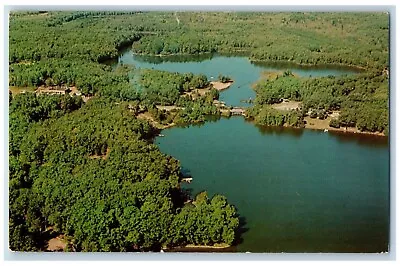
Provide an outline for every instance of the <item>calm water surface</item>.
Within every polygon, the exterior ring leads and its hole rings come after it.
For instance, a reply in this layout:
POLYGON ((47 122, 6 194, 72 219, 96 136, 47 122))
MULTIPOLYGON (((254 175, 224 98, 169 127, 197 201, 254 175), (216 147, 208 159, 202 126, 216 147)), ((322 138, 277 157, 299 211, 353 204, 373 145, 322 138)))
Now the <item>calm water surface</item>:
MULTIPOLYGON (((260 78, 261 71, 286 71, 290 66, 279 64, 251 63, 247 57, 236 57, 203 55, 201 56, 185 56, 163 57, 165 58, 147 56, 133 55, 130 50, 125 50, 119 58, 119 62, 133 65, 139 68, 150 68, 167 71, 184 73, 191 72, 197 74, 205 74, 211 80, 217 80, 219 74, 227 75, 233 79, 234 83, 229 89, 220 93, 220 100, 224 101, 234 106, 247 106, 249 105, 240 101, 245 100, 250 98, 255 99, 255 92, 250 86, 260 78)), ((349 68, 317 68, 313 67, 301 68, 292 66, 290 69, 294 73, 300 76, 309 76, 316 77, 320 76, 337 75, 356 73, 355 69, 349 70, 349 68)))
MULTIPOLYGON (((389 229, 389 150, 386 138, 357 135, 325 133, 321 131, 258 127, 239 116, 186 127, 174 127, 163 131, 164 136, 155 139, 162 152, 173 156, 180 160, 184 171, 190 173, 194 179, 192 183, 183 186, 194 194, 207 189, 210 197, 217 193, 225 195, 231 203, 236 206, 241 217, 245 219, 244 231, 241 243, 236 247, 236 251, 267 252, 378 252, 387 250, 389 229)), ((134 56, 129 52, 125 52, 118 60, 143 68, 152 68, 170 71, 204 73, 211 79, 219 74, 229 75, 235 82, 233 86, 221 94, 221 99, 232 105, 245 105, 239 100, 256 96, 249 86, 260 78, 260 73, 265 70, 287 70, 276 66, 253 64, 245 57, 230 57, 222 56, 178 59, 185 62, 170 62, 157 58, 134 56)), ((321 76, 346 74, 355 72, 348 69, 326 69, 298 68, 291 67, 292 72, 302 76, 321 76)))
POLYGON ((183 167, 195 178, 191 184, 183 187, 191 189, 193 194, 206 190, 212 195, 216 193, 225 195, 237 208, 241 216, 245 218, 247 231, 243 235, 243 242, 237 247, 237 251, 268 252, 376 252, 387 249, 388 233, 388 160, 388 147, 384 139, 377 139, 360 136, 345 136, 309 130, 259 129, 239 116, 231 119, 222 119, 217 122, 208 122, 202 126, 191 126, 187 128, 173 128, 162 131, 165 136, 156 140, 161 150, 179 159, 183 167))

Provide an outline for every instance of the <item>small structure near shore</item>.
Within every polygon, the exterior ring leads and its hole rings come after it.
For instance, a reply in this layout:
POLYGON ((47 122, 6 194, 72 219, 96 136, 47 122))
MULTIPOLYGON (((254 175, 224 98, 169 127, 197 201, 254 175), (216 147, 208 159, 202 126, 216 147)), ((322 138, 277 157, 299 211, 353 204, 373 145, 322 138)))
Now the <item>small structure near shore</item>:
POLYGON ((232 116, 233 115, 245 115, 245 109, 243 108, 238 107, 234 107, 230 110, 232 116))
POLYGON ((182 178, 182 182, 192 183, 190 182, 194 179, 192 177, 188 177, 186 178, 182 178))
POLYGON ((225 108, 226 106, 225 102, 217 100, 213 100, 213 104, 218 107, 225 108))
POLYGON ((272 104, 271 107, 277 110, 286 111, 297 110, 301 110, 301 103, 303 102, 295 101, 291 101, 287 99, 281 99, 281 102, 279 103, 272 104))
POLYGON ((85 97, 75 86, 68 86, 64 85, 58 86, 46 86, 42 85, 37 88, 35 92, 39 95, 39 94, 58 95, 64 95, 69 94, 70 96, 74 96, 74 95, 78 96, 85 97))

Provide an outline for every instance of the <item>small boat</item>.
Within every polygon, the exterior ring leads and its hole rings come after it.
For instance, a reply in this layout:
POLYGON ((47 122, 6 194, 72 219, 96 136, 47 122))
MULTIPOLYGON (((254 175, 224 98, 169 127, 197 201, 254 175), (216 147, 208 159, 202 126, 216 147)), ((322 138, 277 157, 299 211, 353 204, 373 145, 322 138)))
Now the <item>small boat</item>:
POLYGON ((324 129, 324 132, 328 132, 328 129, 324 129))
POLYGON ((190 182, 194 179, 192 177, 188 177, 186 178, 182 178, 182 182, 192 183, 190 182))
POLYGON ((159 137, 164 137, 166 135, 161 134, 158 134, 159 137))

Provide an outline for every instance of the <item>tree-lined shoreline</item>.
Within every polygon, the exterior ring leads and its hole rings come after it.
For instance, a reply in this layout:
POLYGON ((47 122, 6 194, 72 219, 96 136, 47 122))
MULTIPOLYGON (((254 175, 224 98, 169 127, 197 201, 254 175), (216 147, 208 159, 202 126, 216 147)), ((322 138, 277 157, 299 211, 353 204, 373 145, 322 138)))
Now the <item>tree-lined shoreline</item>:
POLYGON ((78 95, 37 95, 33 93, 10 94, 9 203, 10 249, 18 251, 36 251, 45 249, 43 238, 51 230, 66 237, 70 243, 66 249, 76 251, 158 251, 162 246, 211 245, 231 245, 236 243, 240 228, 238 211, 224 196, 216 195, 210 199, 205 192, 198 194, 193 202, 186 204, 179 183, 182 174, 179 162, 170 156, 161 153, 152 142, 156 129, 148 122, 137 118, 138 114, 148 113, 160 125, 204 122, 207 115, 222 115, 214 102, 220 96, 217 89, 211 89, 203 95, 196 95, 196 90, 205 88, 211 84, 204 75, 182 74, 164 71, 136 69, 120 63, 115 69, 104 64, 105 60, 118 57, 119 49, 131 44, 135 52, 152 55, 218 53, 241 51, 248 52, 250 61, 289 62, 301 65, 337 64, 357 66, 365 69, 366 73, 345 77, 332 77, 300 80, 290 74, 270 80, 260 81, 255 88, 257 94, 256 103, 247 113, 257 124, 302 126, 303 113, 297 110, 285 116, 268 105, 284 99, 301 100, 305 110, 315 109, 318 114, 340 109, 339 125, 361 127, 366 130, 388 132, 388 78, 385 74, 388 68, 388 16, 382 13, 258 13, 237 12, 223 13, 189 12, 175 14, 166 12, 11 12, 10 17, 9 86, 24 87, 76 87, 82 95, 93 98, 86 103, 78 95), (180 107, 174 111, 160 110, 159 105, 180 107), (354 110, 359 110, 363 115, 353 116, 354 110))

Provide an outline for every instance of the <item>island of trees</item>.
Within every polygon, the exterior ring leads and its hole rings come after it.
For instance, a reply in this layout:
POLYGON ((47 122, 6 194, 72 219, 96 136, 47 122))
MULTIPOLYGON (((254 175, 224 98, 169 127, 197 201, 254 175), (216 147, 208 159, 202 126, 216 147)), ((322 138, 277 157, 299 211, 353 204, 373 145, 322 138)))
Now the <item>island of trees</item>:
MULTIPOLYGON (((147 251, 189 244, 201 245, 232 244, 237 240, 240 225, 237 212, 224 196, 218 194, 210 198, 203 192, 190 200, 180 187, 182 176, 178 160, 160 152, 152 140, 158 131, 157 126, 198 122, 204 121, 207 115, 221 115, 219 95, 204 75, 182 74, 147 69, 137 69, 121 64, 114 69, 104 62, 117 57, 121 48, 131 46, 135 53, 156 55, 221 53, 244 54, 254 61, 275 61, 309 65, 338 64, 363 68, 363 73, 346 77, 298 78, 288 72, 264 79, 255 85, 257 96, 254 107, 247 111, 247 115, 259 124, 303 126, 305 113, 311 110, 310 117, 325 117, 327 113, 340 110, 340 116, 331 122, 331 127, 356 126, 365 131, 378 131, 388 133, 388 15, 381 13, 342 13, 172 12, 14 12, 10 14, 9 59, 10 110, 9 173, 9 221, 10 249, 21 251, 44 250, 47 237, 52 234, 62 235, 68 243, 66 250, 79 251, 147 251), (53 88, 76 88, 79 93, 51 95, 33 93, 38 87, 53 88), (300 110, 282 111, 270 107, 284 99, 303 102, 300 110)), ((222 82, 229 82, 230 78, 221 74, 218 79, 222 82)))

